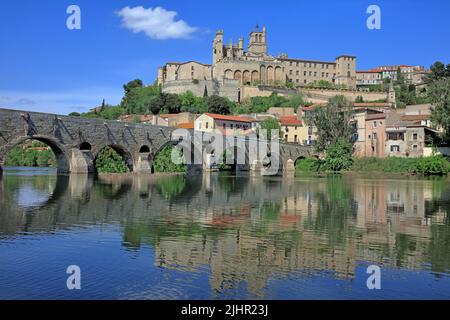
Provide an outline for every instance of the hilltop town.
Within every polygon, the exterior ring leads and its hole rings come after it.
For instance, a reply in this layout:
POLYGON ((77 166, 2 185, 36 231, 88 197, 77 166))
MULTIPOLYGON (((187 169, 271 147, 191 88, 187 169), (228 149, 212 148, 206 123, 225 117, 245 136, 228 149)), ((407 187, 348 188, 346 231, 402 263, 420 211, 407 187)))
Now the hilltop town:
MULTIPOLYGON (((159 68, 156 84, 145 87, 140 80, 134 80, 125 85, 125 95, 115 117, 124 122, 136 122, 232 135, 244 135, 255 133, 261 128, 267 127, 267 122, 277 122, 283 142, 310 146, 314 146, 318 136, 318 130, 309 120, 319 108, 325 107, 330 99, 342 95, 352 108, 352 118, 350 123, 354 130, 352 140, 354 157, 421 157, 436 154, 449 154, 450 150, 445 143, 436 144, 445 128, 432 122, 432 105, 427 95, 427 81, 433 72, 421 66, 400 65, 376 67, 370 70, 357 70, 357 57, 350 55, 341 55, 332 61, 322 61, 291 58, 285 53, 273 56, 268 53, 268 33, 265 26, 261 30, 257 27, 251 32, 247 50, 244 49, 244 38, 239 38, 237 43, 224 44, 224 30, 217 31, 213 40, 212 53, 212 65, 194 61, 182 62, 169 62, 159 68)), ((105 109, 104 103, 86 115, 93 117, 100 116, 105 109)))

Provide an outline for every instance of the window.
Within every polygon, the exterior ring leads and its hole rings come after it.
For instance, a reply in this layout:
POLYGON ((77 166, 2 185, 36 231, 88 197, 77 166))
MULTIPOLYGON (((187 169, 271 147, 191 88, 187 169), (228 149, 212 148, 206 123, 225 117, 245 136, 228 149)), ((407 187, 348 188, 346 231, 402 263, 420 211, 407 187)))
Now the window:
POLYGON ((299 75, 299 71, 297 69, 296 73, 297 77, 299 75))
POLYGON ((226 125, 227 124, 223 123, 223 129, 226 129, 226 125))
POLYGON ((373 133, 373 140, 377 140, 377 133, 373 133))
POLYGON ((376 128, 377 126, 377 122, 375 121, 373 121, 373 127, 376 128))
POLYGON ((294 142, 297 142, 298 141, 298 137, 296 134, 294 137, 294 142))
POLYGON ((288 141, 288 135, 285 135, 285 141, 288 141))
POLYGON ((398 152, 400 151, 400 147, 397 145, 392 145, 390 148, 391 152, 398 152))
POLYGON ((206 122, 206 128, 207 130, 209 126, 209 122, 206 122))
POLYGON ((308 83, 307 82, 306 78, 304 81, 304 84, 308 83))
POLYGON ((285 128, 285 132, 289 132, 289 128, 286 126, 285 128))
POLYGON ((307 74, 306 70, 305 72, 304 70, 304 76, 308 75, 307 74))
POLYGON ((413 135, 413 140, 418 140, 418 135, 419 134, 415 133, 413 135))
POLYGON ((289 73, 291 76, 293 74, 293 70, 290 70, 289 73))
POLYGON ((317 72, 314 72, 314 77, 318 76, 317 75, 317 72))
POLYGON ((414 152, 418 151, 418 145, 413 145, 413 151, 416 151, 414 152))
POLYGON ((233 124, 230 124, 230 128, 233 129, 233 124))

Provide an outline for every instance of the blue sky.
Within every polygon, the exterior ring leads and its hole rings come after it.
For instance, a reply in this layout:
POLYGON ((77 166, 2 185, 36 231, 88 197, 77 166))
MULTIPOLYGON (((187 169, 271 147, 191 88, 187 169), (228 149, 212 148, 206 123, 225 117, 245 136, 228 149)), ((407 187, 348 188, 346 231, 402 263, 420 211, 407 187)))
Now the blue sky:
POLYGON ((436 59, 450 64, 450 0, 421 1, 403 0, 359 0, 319 1, 287 0, 269 3, 263 0, 191 1, 172 0, 150 1, 119 0, 114 1, 70 0, 40 0, 5 0, 0 4, 0 36, 2 43, 0 50, 0 107, 59 113, 64 114, 74 111, 81 112, 99 104, 104 97, 108 103, 118 103, 123 93, 122 84, 139 77, 146 83, 152 83, 157 76, 157 67, 169 61, 196 60, 211 64, 211 43, 216 29, 224 29, 226 42, 244 35, 247 46, 248 34, 257 24, 266 26, 268 30, 269 52, 274 55, 284 52, 291 57, 331 61, 340 54, 357 55, 357 69, 365 69, 387 64, 431 65, 436 59), (370 30, 366 27, 367 7, 376 3, 381 9, 381 30, 370 30), (81 10, 81 30, 67 30, 67 6, 77 4, 81 10))

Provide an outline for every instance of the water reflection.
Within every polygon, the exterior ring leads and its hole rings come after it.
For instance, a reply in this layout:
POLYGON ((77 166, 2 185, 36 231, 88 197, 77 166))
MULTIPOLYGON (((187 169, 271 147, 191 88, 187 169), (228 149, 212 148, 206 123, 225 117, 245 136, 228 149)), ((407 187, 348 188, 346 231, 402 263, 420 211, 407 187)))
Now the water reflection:
MULTIPOLYGON (((153 267, 136 268, 129 256, 118 256, 115 244, 103 243, 101 249, 96 242, 88 242, 86 249, 100 256, 108 254, 117 255, 117 263, 128 267, 128 277, 165 270, 169 272, 182 272, 192 278, 206 276, 208 282, 178 283, 181 294, 174 294, 174 298, 190 298, 199 296, 205 298, 298 298, 307 297, 323 298, 334 297, 324 288, 311 292, 299 289, 304 278, 312 281, 318 277, 334 281, 346 281, 352 289, 346 293, 348 298, 360 298, 366 280, 356 281, 359 267, 375 263, 389 270, 426 272, 434 277, 433 285, 440 288, 439 292, 449 299, 450 243, 450 185, 448 179, 380 178, 368 178, 357 176, 332 176, 285 179, 278 177, 261 177, 214 175, 192 178, 177 176, 154 177, 132 176, 94 179, 84 175, 33 177, 6 175, 0 181, 0 255, 3 247, 2 242, 22 234, 24 230, 29 234, 77 232, 77 228, 88 226, 120 226, 122 251, 140 253, 150 248, 153 267), (28 194, 49 195, 47 200, 41 197, 30 202, 28 194), (276 286, 281 281, 288 290, 277 291, 276 286)), ((400 281, 391 293, 384 291, 385 297, 401 298, 407 296, 403 291, 405 282, 400 281)), ((129 289, 127 297, 157 298, 149 289, 141 291, 129 289)), ((117 285, 124 285, 125 279, 117 278, 117 285)), ((166 290, 173 290, 174 283, 166 285, 166 290)), ((434 289, 427 283, 430 298, 434 289)))

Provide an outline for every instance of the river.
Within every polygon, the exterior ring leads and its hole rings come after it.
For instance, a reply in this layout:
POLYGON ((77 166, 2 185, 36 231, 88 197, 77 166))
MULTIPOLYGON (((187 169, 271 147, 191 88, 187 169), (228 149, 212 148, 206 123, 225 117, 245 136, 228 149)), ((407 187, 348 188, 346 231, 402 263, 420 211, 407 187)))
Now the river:
POLYGON ((366 176, 350 174, 288 178, 278 177, 254 177, 243 175, 213 174, 200 177, 166 176, 111 176, 95 178, 83 175, 58 175, 51 169, 19 168, 5 168, 0 183, 0 299, 413 299, 450 299, 450 178, 429 179, 401 176, 366 176), (381 290, 369 290, 367 286, 367 268, 373 264, 381 268, 381 290), (67 266, 79 266, 81 290, 69 290, 66 284, 68 277, 67 266))

